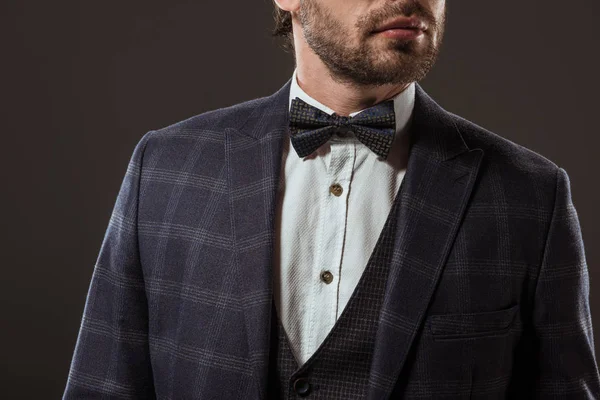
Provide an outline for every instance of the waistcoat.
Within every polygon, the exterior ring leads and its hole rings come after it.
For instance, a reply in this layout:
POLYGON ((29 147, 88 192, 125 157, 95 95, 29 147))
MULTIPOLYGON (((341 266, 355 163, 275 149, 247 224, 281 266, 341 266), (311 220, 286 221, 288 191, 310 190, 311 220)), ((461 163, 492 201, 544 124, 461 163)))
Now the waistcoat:
POLYGON ((269 368, 269 399, 274 400, 282 400, 303 398, 312 399, 365 399, 367 392, 371 361, 375 346, 375 340, 394 244, 397 217, 403 184, 401 185, 368 263, 347 305, 326 338, 315 352, 303 365, 299 365, 293 353, 273 300, 272 305, 269 368))

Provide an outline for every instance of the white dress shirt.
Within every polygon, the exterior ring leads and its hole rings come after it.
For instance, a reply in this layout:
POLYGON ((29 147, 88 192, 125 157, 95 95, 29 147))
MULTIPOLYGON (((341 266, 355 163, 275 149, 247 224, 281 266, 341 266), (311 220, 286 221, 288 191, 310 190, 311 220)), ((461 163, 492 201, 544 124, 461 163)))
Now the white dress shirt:
MULTIPOLYGON (((405 173, 408 156, 409 131, 414 104, 415 86, 413 82, 409 87, 393 98, 396 118, 396 133, 388 159, 383 160, 350 133, 343 137, 335 135, 315 152, 304 158, 298 156, 289 140, 284 143, 276 219, 276 228, 273 267, 273 284, 275 305, 298 365, 304 364, 322 343, 342 313, 363 273, 386 220, 405 173)), ((312 98, 299 87, 294 70, 291 84, 290 102, 297 97, 329 114, 334 111, 312 98)))

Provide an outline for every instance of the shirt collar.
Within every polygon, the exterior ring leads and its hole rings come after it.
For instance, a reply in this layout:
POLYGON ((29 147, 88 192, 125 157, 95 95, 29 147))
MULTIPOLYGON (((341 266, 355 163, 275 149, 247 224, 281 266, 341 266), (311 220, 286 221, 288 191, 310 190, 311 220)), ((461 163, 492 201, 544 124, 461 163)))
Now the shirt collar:
MULTIPOLYGON (((396 135, 404 133, 408 131, 409 125, 414 108, 415 98, 415 85, 413 81, 405 90, 393 97, 396 125, 396 135)), ((290 90, 289 107, 291 107, 292 100, 297 97, 309 104, 317 108, 330 115, 334 113, 334 111, 311 97, 297 84, 297 70, 295 69, 293 73, 290 90)), ((356 115, 363 110, 361 110, 350 114, 350 118, 356 115)))

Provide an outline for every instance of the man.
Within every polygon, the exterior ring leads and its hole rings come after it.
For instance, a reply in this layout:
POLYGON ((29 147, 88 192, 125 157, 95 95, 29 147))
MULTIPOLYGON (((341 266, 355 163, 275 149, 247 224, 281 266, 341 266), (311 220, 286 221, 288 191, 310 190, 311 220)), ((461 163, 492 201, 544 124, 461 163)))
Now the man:
POLYGON ((568 174, 551 161, 441 108, 418 84, 434 63, 442 40, 446 11, 444 0, 277 0, 277 32, 290 39, 297 67, 291 80, 274 95, 206 113, 145 135, 135 148, 94 270, 64 398, 258 399, 273 398, 357 399, 416 398, 600 398, 600 380, 595 357, 589 299, 589 281, 578 217, 572 202, 568 174))

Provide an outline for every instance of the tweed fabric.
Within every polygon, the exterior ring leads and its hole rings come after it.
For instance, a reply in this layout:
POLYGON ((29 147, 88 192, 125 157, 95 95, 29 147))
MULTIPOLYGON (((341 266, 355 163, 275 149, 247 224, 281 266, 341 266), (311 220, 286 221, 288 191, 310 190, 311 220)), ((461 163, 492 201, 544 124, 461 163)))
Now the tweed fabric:
POLYGON ((292 100, 290 112, 290 128, 291 142, 298 156, 303 157, 311 154, 330 139, 333 134, 341 130, 353 132, 360 141, 381 157, 385 159, 390 151, 396 129, 394 105, 393 100, 385 101, 374 106, 366 109, 353 117, 340 116, 336 114, 330 115, 298 98, 292 100))
MULTIPOLYGON (((600 399, 600 380, 596 361, 589 296, 590 282, 578 217, 571 196, 568 172, 544 157, 443 109, 416 83, 411 149, 395 224, 397 228, 383 302, 380 311, 366 399, 600 399)), ((273 296, 271 269, 274 215, 284 139, 288 140, 289 82, 274 95, 203 114, 144 135, 135 148, 116 201, 96 265, 90 268, 91 279, 63 399, 263 399, 267 396, 273 296)))
POLYGON ((394 246, 394 240, 397 228, 395 221, 401 196, 396 194, 395 200, 362 276, 342 314, 322 344, 306 363, 299 365, 293 354, 288 337, 278 315, 272 315, 272 321, 275 326, 272 332, 273 343, 270 367, 271 379, 273 390, 278 390, 278 396, 272 395, 272 399, 294 399, 298 397, 293 386, 294 381, 301 377, 308 379, 312 389, 309 394, 311 399, 365 399, 367 395, 371 363, 375 346, 376 333, 394 246))

